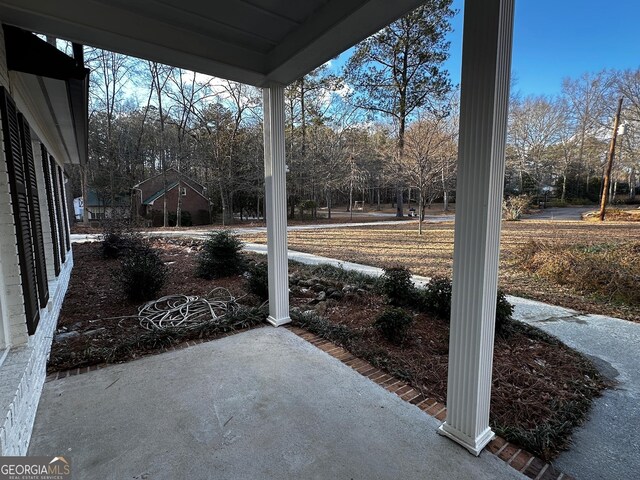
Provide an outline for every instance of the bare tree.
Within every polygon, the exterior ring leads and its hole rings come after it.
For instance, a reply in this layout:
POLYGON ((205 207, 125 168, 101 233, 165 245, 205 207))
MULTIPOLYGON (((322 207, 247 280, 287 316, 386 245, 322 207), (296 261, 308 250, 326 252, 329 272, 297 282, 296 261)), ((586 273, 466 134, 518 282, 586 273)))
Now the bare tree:
POLYGON ((447 117, 427 111, 422 113, 421 117, 408 128, 406 138, 406 146, 403 166, 403 170, 411 186, 417 189, 418 194, 419 234, 422 234, 422 225, 425 215, 425 201, 430 205, 440 195, 444 196, 451 171, 452 156, 456 150, 455 143, 456 133, 447 117))

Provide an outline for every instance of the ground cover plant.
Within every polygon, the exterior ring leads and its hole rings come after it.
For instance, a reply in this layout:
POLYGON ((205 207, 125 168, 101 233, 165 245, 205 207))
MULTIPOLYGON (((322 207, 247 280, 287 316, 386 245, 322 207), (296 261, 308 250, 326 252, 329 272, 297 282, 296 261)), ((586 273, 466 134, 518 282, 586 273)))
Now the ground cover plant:
MULTIPOLYGON (((141 303, 128 300, 105 272, 118 267, 120 260, 103 258, 99 244, 78 244, 74 246, 75 266, 55 337, 48 367, 50 372, 100 363, 127 361, 189 340, 216 338, 226 333, 262 325, 267 313, 263 300, 268 281, 263 256, 243 254, 244 272, 206 281, 195 276, 197 259, 203 245, 197 241, 157 240, 152 243, 168 270, 166 283, 157 295, 207 295, 213 288, 224 287, 241 305, 222 323, 214 322, 190 329, 148 330, 134 317, 141 303)), ((294 323, 346 347, 355 355, 404 380, 430 397, 445 402, 448 354, 449 319, 437 313, 440 307, 426 308, 418 288, 401 306, 390 305, 390 297, 384 293, 384 280, 326 265, 310 266, 290 262, 291 313, 294 323)), ((605 385, 589 361, 553 338, 525 325, 510 321, 510 335, 496 337, 495 346, 491 422, 494 429, 506 438, 545 458, 551 458, 567 445, 571 429, 585 419, 592 399, 605 385)), ((446 297, 449 283, 441 278, 438 298, 446 297)))

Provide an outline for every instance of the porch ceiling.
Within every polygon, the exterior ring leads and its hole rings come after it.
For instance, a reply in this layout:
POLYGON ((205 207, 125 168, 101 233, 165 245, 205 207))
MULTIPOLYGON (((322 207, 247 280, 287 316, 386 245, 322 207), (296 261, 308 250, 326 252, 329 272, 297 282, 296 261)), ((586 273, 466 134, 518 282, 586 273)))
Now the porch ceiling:
POLYGON ((57 0, 0 0, 0 18, 5 22, 29 30, 52 35, 61 38, 249 84, 263 86, 273 83, 288 84, 340 53, 421 4, 421 0, 286 0, 57 0))

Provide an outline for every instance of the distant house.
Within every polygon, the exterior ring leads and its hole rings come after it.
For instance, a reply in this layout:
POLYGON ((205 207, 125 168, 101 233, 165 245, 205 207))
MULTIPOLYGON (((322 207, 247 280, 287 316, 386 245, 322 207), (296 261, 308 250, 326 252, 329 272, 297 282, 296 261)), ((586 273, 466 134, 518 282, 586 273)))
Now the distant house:
POLYGON ((131 216, 131 206, 130 199, 125 195, 117 195, 112 198, 110 196, 100 194, 95 188, 87 188, 87 201, 81 197, 75 198, 73 202, 74 213, 77 220, 82 220, 84 208, 88 210, 88 219, 98 221, 108 219, 129 219, 131 216))
POLYGON ((181 200, 181 222, 182 226, 210 224, 211 219, 210 214, 211 204, 206 195, 206 187, 171 167, 166 172, 166 191, 165 187, 165 179, 162 173, 158 174, 143 181, 134 186, 132 190, 133 202, 133 209, 138 217, 144 219, 152 226, 163 226, 163 216, 164 200, 166 196, 168 214, 170 225, 175 225, 176 221, 179 193, 181 200))

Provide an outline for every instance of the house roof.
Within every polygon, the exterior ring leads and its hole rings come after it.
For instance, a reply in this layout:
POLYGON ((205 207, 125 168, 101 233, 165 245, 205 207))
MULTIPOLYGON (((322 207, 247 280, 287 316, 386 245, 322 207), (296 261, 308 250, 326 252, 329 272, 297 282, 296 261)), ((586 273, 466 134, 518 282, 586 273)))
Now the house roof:
MULTIPOLYGON (((166 189, 163 188, 159 190, 152 195, 142 201, 142 205, 153 205, 154 202, 160 198, 167 192, 173 189, 178 185, 179 181, 175 181, 169 184, 168 184, 166 189)), ((203 198, 210 204, 210 200, 197 189, 192 185, 185 181, 181 180, 183 186, 189 188, 195 193, 203 198)))
POLYGON ((111 199, 104 196, 99 195, 95 188, 87 188, 87 202, 84 203, 87 208, 94 207, 100 207, 104 206, 121 207, 125 206, 128 207, 130 206, 130 201, 128 197, 124 195, 115 195, 113 205, 111 199))
POLYGON ((166 192, 170 191, 178 185, 178 181, 176 181, 169 184, 166 189, 164 188, 163 188, 147 198, 143 200, 142 204, 145 205, 152 205, 154 202, 156 200, 163 196, 166 192))
POLYGON ((421 4, 422 0, 193 0, 112 0, 108 1, 58 0, 0 0, 0 17, 6 23, 65 39, 241 82, 258 86, 267 86, 272 83, 288 84, 329 60, 421 4))
MULTIPOLYGON (((174 167, 170 167, 166 169, 166 172, 173 172, 179 175, 180 179, 194 189, 197 190, 196 186, 202 191, 206 190, 206 187, 200 183, 188 176, 180 172, 174 167)), ((135 189, 150 181, 164 174, 160 172, 156 174, 141 181, 134 186, 135 189)))

